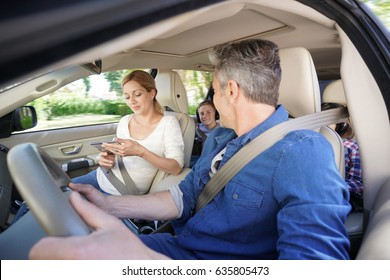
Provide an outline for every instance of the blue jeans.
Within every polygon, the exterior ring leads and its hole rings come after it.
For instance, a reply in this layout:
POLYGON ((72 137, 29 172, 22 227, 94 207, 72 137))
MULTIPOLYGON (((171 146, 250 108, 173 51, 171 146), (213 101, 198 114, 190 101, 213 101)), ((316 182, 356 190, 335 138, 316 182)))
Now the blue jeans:
POLYGON ((139 235, 139 237, 143 243, 147 246, 152 249, 173 259, 179 260, 183 260, 198 259, 198 257, 190 250, 184 248, 179 244, 177 243, 176 238, 169 233, 156 233, 158 234, 143 235, 139 235))
POLYGON ((16 223, 19 219, 29 211, 29 208, 26 202, 24 200, 22 204, 20 207, 15 215, 15 216, 11 224, 12 224, 16 223))
POLYGON ((97 189, 101 191, 102 191, 98 183, 97 178, 97 172, 98 171, 94 170, 82 176, 81 176, 73 178, 71 181, 72 183, 83 184, 89 184, 93 186, 97 189))
MULTIPOLYGON (((86 174, 72 179, 71 182, 81 184, 89 184, 93 186, 101 192, 106 194, 99 186, 96 176, 96 170, 94 170, 86 174)), ((29 208, 26 202, 24 202, 18 210, 12 223, 13 224, 21 217, 29 211, 29 208)))

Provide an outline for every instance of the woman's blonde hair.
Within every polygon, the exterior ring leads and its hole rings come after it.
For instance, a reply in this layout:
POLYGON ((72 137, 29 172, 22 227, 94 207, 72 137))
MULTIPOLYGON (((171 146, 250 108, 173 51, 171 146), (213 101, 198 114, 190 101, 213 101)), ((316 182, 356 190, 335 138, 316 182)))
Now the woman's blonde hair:
MULTIPOLYGON (((126 83, 130 81, 134 81, 144 88, 149 92, 154 89, 156 91, 156 95, 157 95, 158 90, 157 90, 154 78, 147 72, 142 70, 135 70, 125 76, 122 81, 122 88, 126 83)), ((155 96, 153 100, 154 107, 157 112, 162 115, 164 114, 164 110, 162 106, 160 105, 155 96)))

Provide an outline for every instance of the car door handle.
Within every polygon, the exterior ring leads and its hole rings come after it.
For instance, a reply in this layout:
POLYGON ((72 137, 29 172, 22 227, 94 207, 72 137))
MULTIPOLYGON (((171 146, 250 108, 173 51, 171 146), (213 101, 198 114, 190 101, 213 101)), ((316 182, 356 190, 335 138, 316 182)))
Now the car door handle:
POLYGON ((78 145, 75 145, 63 147, 59 148, 63 154, 68 155, 72 155, 77 154, 81 151, 82 145, 82 144, 78 145))

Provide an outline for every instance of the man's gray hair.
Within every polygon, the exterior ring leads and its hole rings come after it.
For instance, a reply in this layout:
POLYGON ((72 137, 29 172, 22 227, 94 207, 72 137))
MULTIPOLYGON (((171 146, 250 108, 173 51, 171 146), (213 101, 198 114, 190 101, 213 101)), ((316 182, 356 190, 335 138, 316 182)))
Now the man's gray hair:
POLYGON ((251 39, 238 42, 222 44, 215 46, 209 54, 210 61, 215 67, 215 77, 219 82, 222 90, 226 87, 229 80, 233 80, 237 82, 247 98, 257 103, 264 103, 276 107, 278 103, 279 93, 279 88, 281 77, 281 71, 279 53, 279 49, 277 45, 271 41, 251 39))

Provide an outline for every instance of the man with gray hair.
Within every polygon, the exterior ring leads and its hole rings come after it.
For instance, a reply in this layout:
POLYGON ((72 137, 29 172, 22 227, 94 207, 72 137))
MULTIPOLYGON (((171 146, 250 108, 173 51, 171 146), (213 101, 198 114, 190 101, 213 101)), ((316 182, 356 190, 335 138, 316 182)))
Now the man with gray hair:
POLYGON ((31 251, 31 258, 113 258, 118 259, 137 258, 210 259, 348 259, 349 240, 343 224, 350 209, 348 201, 348 190, 334 163, 331 145, 319 133, 308 130, 293 131, 243 167, 209 203, 194 214, 197 198, 211 177, 244 146, 256 137, 272 127, 288 120, 288 114, 282 105, 278 105, 278 91, 281 78, 279 51, 276 44, 263 40, 247 40, 215 46, 210 55, 210 60, 215 66, 213 85, 215 91, 214 103, 220 115, 221 126, 233 129, 236 135, 229 133, 211 153, 202 155, 193 169, 179 185, 171 187, 169 191, 140 196, 104 196, 88 185, 70 185, 72 189, 85 195, 95 206, 72 193, 71 201, 87 223, 97 230, 88 236, 63 238, 46 238, 38 243, 31 251), (135 236, 116 219, 106 214, 101 209, 115 216, 154 220, 172 220, 175 236, 165 233, 135 236))

